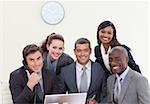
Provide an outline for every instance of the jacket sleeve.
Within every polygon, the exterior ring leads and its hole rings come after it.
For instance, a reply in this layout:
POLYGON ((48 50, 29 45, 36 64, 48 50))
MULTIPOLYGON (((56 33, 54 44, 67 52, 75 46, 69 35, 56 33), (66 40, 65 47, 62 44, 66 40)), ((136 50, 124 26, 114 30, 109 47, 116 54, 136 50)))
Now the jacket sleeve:
POLYGON ((63 77, 63 74, 61 72, 57 77, 57 82, 58 88, 57 86, 58 90, 57 89, 58 93, 64 94, 64 92, 65 94, 67 89, 66 86, 65 81, 63 77))
POLYGON ((10 86, 9 85, 12 96, 13 102, 16 104, 26 103, 31 102, 32 99, 34 95, 34 91, 33 93, 27 85, 25 85, 25 88, 20 77, 18 77, 18 73, 16 74, 17 73, 12 73, 10 74, 10 78, 9 82, 10 86))

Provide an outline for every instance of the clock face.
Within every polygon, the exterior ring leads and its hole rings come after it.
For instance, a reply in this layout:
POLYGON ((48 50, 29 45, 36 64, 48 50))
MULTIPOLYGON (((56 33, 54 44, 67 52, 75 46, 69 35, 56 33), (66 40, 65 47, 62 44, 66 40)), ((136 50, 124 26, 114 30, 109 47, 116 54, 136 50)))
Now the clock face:
POLYGON ((43 20, 47 23, 51 25, 54 25, 59 23, 63 20, 65 12, 64 13, 64 8, 63 7, 59 2, 53 1, 49 1, 47 2, 43 5, 41 13, 42 17, 43 20))

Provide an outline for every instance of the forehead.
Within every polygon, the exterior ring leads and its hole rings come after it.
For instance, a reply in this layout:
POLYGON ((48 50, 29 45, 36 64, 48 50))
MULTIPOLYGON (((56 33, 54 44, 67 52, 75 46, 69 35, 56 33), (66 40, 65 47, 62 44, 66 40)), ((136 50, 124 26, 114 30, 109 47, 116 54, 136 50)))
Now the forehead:
POLYGON ((58 39, 53 39, 51 43, 51 44, 55 45, 59 45, 62 44, 63 46, 64 42, 58 39))
POLYGON ((115 49, 110 52, 109 56, 113 57, 113 56, 117 57, 117 56, 121 57, 119 56, 125 57, 125 54, 122 53, 124 52, 118 49, 115 49))
POLYGON ((113 31, 113 28, 110 26, 108 26, 102 29, 100 30, 109 30, 113 31))
POLYGON ((89 48, 89 44, 87 43, 83 44, 76 44, 76 49, 81 48, 81 49, 85 48, 89 48))
POLYGON ((42 53, 39 51, 38 51, 28 54, 26 58, 29 59, 30 58, 31 59, 35 59, 42 56, 42 53))

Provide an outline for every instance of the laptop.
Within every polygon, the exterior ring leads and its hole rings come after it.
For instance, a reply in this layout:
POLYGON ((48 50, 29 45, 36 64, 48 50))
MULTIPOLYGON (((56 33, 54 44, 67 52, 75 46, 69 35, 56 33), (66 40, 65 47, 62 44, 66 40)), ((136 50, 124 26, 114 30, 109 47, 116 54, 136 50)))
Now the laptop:
POLYGON ((59 94, 49 95, 45 95, 44 104, 85 104, 87 95, 87 93, 73 93, 69 94, 59 94))

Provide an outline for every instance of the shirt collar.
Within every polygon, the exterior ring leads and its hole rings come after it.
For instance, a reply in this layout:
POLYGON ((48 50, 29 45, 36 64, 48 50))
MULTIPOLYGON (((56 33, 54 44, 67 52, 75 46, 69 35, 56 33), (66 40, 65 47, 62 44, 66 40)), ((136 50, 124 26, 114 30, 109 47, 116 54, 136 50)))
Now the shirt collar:
POLYGON ((110 45, 107 52, 107 54, 105 54, 105 49, 102 43, 100 46, 101 52, 102 54, 107 55, 109 55, 109 53, 111 49, 110 45))
MULTIPOLYGON (((82 65, 76 61, 76 69, 79 71, 83 71, 81 70, 83 67, 83 65, 82 65)), ((87 71, 90 70, 91 66, 91 62, 90 59, 86 65, 84 65, 87 69, 86 68, 87 71)))
MULTIPOLYGON (((124 80, 129 70, 129 65, 126 69, 119 77, 123 79, 121 80, 124 80)), ((115 75, 118 76, 118 74, 115 75)))

